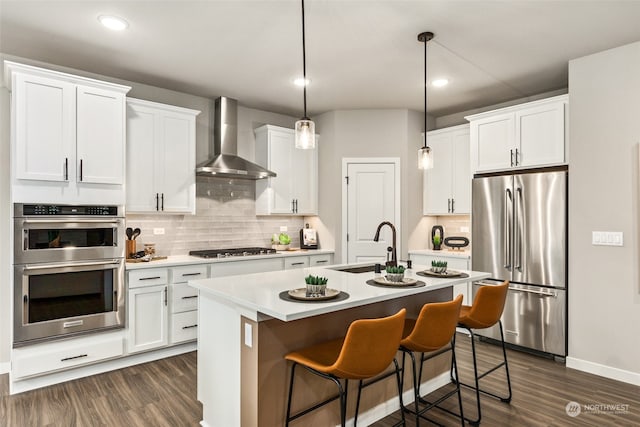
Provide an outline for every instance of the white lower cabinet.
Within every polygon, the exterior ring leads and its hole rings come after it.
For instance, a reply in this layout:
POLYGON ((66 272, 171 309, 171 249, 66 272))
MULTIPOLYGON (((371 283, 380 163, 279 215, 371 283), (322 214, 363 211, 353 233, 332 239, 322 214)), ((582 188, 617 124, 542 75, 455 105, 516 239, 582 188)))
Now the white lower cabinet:
POLYGON ((128 304, 128 328, 127 349, 128 353, 144 351, 168 345, 168 284, 130 289, 128 295, 129 299, 128 304))
POLYGON ((106 333, 70 339, 49 343, 38 344, 12 350, 11 373, 12 379, 19 379, 90 364, 122 356, 124 352, 122 331, 106 333))
POLYGON ((173 313, 171 317, 171 326, 170 337, 171 344, 174 344, 197 339, 197 324, 198 314, 197 310, 190 311, 179 313, 173 313))

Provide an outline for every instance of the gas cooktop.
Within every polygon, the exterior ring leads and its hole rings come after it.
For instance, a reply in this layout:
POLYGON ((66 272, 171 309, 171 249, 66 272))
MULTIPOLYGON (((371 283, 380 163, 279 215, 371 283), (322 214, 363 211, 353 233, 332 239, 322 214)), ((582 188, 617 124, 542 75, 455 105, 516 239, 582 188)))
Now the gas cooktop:
POLYGON ((190 251, 189 255, 205 258, 221 258, 256 255, 275 254, 276 250, 275 249, 258 247, 249 247, 247 248, 234 248, 220 249, 202 250, 190 251))

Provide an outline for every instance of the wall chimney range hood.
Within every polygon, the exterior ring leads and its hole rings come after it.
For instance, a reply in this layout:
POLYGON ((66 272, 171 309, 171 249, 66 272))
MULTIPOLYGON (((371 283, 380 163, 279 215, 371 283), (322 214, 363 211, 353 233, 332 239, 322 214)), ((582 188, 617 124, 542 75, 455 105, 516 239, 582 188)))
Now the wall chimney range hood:
POLYGON ((214 155, 204 162, 196 166, 196 175, 201 176, 231 178, 239 179, 254 180, 277 176, 276 174, 256 164, 237 156, 237 100, 225 97, 220 97, 215 100, 213 142, 210 152, 214 155))

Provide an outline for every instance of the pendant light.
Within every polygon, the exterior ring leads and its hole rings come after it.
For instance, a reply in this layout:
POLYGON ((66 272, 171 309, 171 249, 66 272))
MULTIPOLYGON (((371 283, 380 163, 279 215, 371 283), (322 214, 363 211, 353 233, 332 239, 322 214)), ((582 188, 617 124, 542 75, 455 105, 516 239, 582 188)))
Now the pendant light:
POLYGON ((423 146, 418 151, 418 168, 424 170, 433 168, 433 153, 431 149, 427 144, 427 66, 427 42, 435 36, 432 32, 422 32, 417 37, 418 41, 424 43, 424 131, 423 146))
POLYGON ((303 80, 304 84, 303 89, 304 111, 303 117, 295 123, 295 147, 299 149, 315 149, 315 123, 307 117, 306 86, 307 86, 306 71, 306 59, 305 36, 304 2, 304 0, 301 0, 302 8, 302 36, 303 58, 303 80))

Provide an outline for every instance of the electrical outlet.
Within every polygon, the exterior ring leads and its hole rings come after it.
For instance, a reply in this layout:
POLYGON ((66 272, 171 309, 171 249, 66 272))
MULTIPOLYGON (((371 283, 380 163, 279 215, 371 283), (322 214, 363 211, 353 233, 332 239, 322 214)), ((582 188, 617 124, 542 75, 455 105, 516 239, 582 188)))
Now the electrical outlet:
POLYGON ((244 323, 244 342, 245 346, 252 348, 252 325, 248 323, 244 323))
POLYGON ((280 226, 280 232, 286 232, 288 231, 288 227, 286 226, 280 226))
POLYGON ((465 233, 469 233, 470 229, 468 226, 461 226, 460 228, 460 232, 465 233))
POLYGON ((163 228, 153 228, 153 234, 156 235, 164 235, 165 233, 165 229, 163 228))

